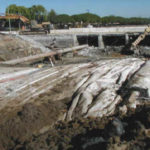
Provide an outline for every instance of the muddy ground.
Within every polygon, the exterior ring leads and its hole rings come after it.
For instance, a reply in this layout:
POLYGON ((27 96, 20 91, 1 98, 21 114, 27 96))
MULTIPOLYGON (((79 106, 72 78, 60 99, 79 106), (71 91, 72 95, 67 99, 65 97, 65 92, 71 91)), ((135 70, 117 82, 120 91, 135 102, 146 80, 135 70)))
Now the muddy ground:
MULTIPOLYGON (((107 150, 145 150, 149 149, 150 145, 150 104, 148 100, 135 110, 131 108, 126 114, 122 114, 118 109, 113 116, 100 118, 77 118, 74 120, 68 122, 64 121, 58 121, 64 119, 64 114, 67 110, 70 105, 70 101, 73 91, 68 84, 73 80, 70 78, 68 78, 62 82, 63 83, 58 84, 51 90, 41 95, 37 98, 32 100, 24 105, 14 109, 10 107, 6 109, 1 111, 0 124, 0 150, 100 150, 98 149, 107 150), (65 89, 65 93, 60 92, 63 87, 65 89), (60 99, 61 95, 64 95, 63 99, 60 99)), ((146 101, 141 99, 144 103, 146 101)))
POLYGON ((14 143, 13 147, 8 149, 21 150, 101 150, 99 149, 106 150, 148 150, 150 147, 150 105, 138 108, 136 112, 132 112, 127 116, 121 117, 123 116, 114 116, 107 118, 101 118, 103 119, 95 118, 79 119, 68 122, 58 122, 53 128, 48 130, 46 133, 37 135, 32 134, 27 140, 20 142, 20 139, 16 140, 12 139, 14 143))
MULTIPOLYGON (((77 118, 74 120, 68 122, 66 121, 59 121, 64 119, 64 114, 68 109, 70 105, 70 99, 72 98, 73 88, 70 90, 68 84, 73 81, 71 78, 65 80, 60 84, 53 88, 53 91, 48 91, 37 98, 32 100, 24 105, 13 108, 11 107, 1 110, 0 121, 0 150, 146 150, 150 149, 150 104, 148 99, 146 105, 140 106, 135 110, 131 108, 126 115, 122 114, 117 110, 113 116, 100 118, 77 118), (65 89, 63 93, 61 91, 62 88, 65 89), (62 93, 63 95, 63 99, 60 99, 62 93)), ((21 39, 18 43, 15 38, 11 38, 5 35, 1 40, 0 45, 0 61, 8 60, 14 58, 27 56, 34 53, 41 52, 40 49, 36 49, 30 46, 28 48, 25 41, 23 44, 21 39), (20 41, 22 46, 19 45, 20 41)), ((118 59, 128 57, 119 53, 121 48, 118 48, 113 51, 99 51, 95 48, 95 52, 90 52, 91 56, 89 57, 86 56, 86 51, 89 56, 89 50, 84 51, 85 56, 76 56, 74 57, 69 54, 64 57, 55 64, 58 65, 64 65, 73 63, 80 63, 92 61, 96 61, 100 59, 118 59), (101 55, 101 57, 97 56, 101 55)), ((37 63, 31 65, 35 66, 37 63)), ((19 100, 22 100, 20 96, 19 100)))

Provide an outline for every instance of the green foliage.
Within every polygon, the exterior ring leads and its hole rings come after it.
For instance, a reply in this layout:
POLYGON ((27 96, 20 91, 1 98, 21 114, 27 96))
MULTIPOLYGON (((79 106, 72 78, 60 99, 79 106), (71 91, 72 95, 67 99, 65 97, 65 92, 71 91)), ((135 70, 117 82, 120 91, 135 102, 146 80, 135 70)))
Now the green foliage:
POLYGON ((74 23, 74 19, 70 16, 66 14, 60 14, 62 15, 58 15, 56 19, 57 21, 57 23, 65 24, 70 23, 74 23))
POLYGON ((48 21, 49 21, 54 24, 57 23, 56 19, 57 21, 57 16, 56 12, 52 9, 48 14, 48 21))
POLYGON ((100 17, 97 15, 89 13, 85 13, 83 14, 73 15, 72 18, 77 22, 91 23, 101 22, 100 21, 100 17))
POLYGON ((101 18, 101 22, 104 24, 108 24, 111 23, 109 24, 118 23, 122 23, 124 19, 123 17, 115 16, 108 16, 101 18))
POLYGON ((32 7, 28 8, 21 6, 11 5, 6 8, 6 13, 8 13, 8 10, 10 14, 17 14, 22 15, 30 19, 31 20, 36 20, 41 23, 41 22, 45 21, 49 21, 54 24, 60 23, 63 24, 79 22, 79 23, 83 22, 85 24, 91 23, 95 23, 105 25, 117 25, 115 24, 122 25, 137 25, 150 24, 150 18, 142 18, 138 17, 130 18, 126 18, 118 16, 108 16, 100 18, 98 15, 90 13, 79 14, 71 16, 64 14, 57 15, 57 14, 53 9, 49 12, 41 5, 33 5, 32 7))
POLYGON ((30 15, 29 19, 33 20, 37 20, 39 22, 46 21, 47 19, 47 10, 41 5, 33 5, 32 7, 28 8, 29 10, 30 15))
POLYGON ((46 21, 47 19, 47 12, 45 8, 41 5, 34 5, 30 8, 27 8, 23 6, 22 6, 11 5, 6 8, 6 13, 15 14, 21 15, 26 17, 30 19, 31 20, 33 19, 38 21, 39 22, 46 21))
POLYGON ((27 8, 23 6, 10 5, 10 6, 6 8, 6 13, 15 14, 22 15, 27 17, 31 16, 30 15, 28 8, 27 8))
POLYGON ((45 8, 41 5, 34 5, 30 8, 29 9, 30 15, 30 19, 33 19, 39 21, 37 22, 41 22, 47 20, 47 12, 45 8))
POLYGON ((103 24, 114 24, 129 25, 136 25, 149 24, 150 23, 150 19, 148 18, 142 18, 138 17, 130 18, 125 18, 117 16, 108 16, 101 18, 102 25, 103 24))

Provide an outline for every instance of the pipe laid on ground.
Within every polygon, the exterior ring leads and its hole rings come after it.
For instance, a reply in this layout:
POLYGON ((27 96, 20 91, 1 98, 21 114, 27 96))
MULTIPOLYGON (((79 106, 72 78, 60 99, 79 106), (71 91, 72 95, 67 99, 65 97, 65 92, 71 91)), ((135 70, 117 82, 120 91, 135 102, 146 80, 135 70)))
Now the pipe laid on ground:
POLYGON ((70 48, 62 49, 55 52, 56 51, 46 53, 38 54, 39 55, 34 55, 30 56, 17 59, 7 61, 3 62, 0 63, 1 64, 14 65, 29 61, 35 60, 41 58, 48 57, 56 55, 70 52, 76 50, 76 51, 79 50, 83 49, 88 47, 88 45, 81 45, 83 46, 78 46, 70 48))

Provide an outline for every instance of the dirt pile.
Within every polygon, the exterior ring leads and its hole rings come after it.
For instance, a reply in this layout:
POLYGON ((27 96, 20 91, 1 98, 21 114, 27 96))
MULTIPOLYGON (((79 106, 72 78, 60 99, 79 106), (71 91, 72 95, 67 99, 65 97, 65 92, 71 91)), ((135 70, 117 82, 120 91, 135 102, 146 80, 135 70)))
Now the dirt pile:
POLYGON ((37 48, 33 47, 31 43, 24 40, 18 37, 11 35, 4 35, 0 34, 0 61, 4 61, 18 58, 27 56, 40 53, 42 52, 40 48, 37 48))
MULTIPOLYGON (((71 90, 69 85, 67 85, 71 82, 65 82, 70 80, 72 80, 67 78, 63 83, 57 84, 55 85, 53 89, 49 90, 43 94, 41 94, 37 97, 35 98, 31 98, 30 101, 23 104, 21 105, 15 103, 17 102, 12 102, 8 103, 11 104, 4 107, 0 112, 0 150, 7 150, 14 149, 20 145, 24 144, 25 143, 29 140, 29 142, 32 138, 44 133, 52 128, 55 123, 60 120, 64 120, 64 115, 67 110, 68 103, 71 98, 71 93, 69 98, 69 94, 71 90), (62 93, 62 89, 64 88, 65 86, 65 88, 62 93)), ((19 98, 14 101, 22 102, 25 99, 19 98)))
POLYGON ((17 146, 20 144, 18 143, 23 143, 30 139, 32 136, 37 135, 43 133, 53 126, 53 124, 57 121, 59 117, 61 118, 64 112, 63 112, 66 108, 65 104, 61 102, 53 102, 49 100, 46 100, 41 103, 37 102, 25 104, 22 108, 19 108, 14 112, 8 115, 7 114, 7 119, 3 120, 3 122, 1 122, 0 129, 0 134, 1 132, 0 139, 0 148, 1 150, 12 149, 17 146))
POLYGON ((68 123, 60 122, 57 124, 53 130, 50 130, 46 133, 38 136, 34 136, 30 139, 21 144, 21 143, 16 144, 14 149, 19 150, 48 150, 48 149, 53 150, 96 150, 100 149, 107 150, 144 150, 150 147, 149 139, 150 141, 150 104, 149 106, 145 106, 137 109, 137 111, 125 117, 117 117, 115 116, 107 118, 97 119, 87 118, 89 119, 80 119, 72 121, 68 123))

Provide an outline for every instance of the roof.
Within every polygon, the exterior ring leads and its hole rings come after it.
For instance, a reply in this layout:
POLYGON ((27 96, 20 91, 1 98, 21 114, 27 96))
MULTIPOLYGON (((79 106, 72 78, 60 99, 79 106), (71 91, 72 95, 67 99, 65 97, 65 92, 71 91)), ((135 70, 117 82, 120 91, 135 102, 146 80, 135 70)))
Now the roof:
POLYGON ((27 18, 23 16, 10 14, 11 15, 1 16, 0 15, 0 19, 19 19, 23 22, 25 23, 29 23, 30 22, 28 18, 27 20, 27 18))

